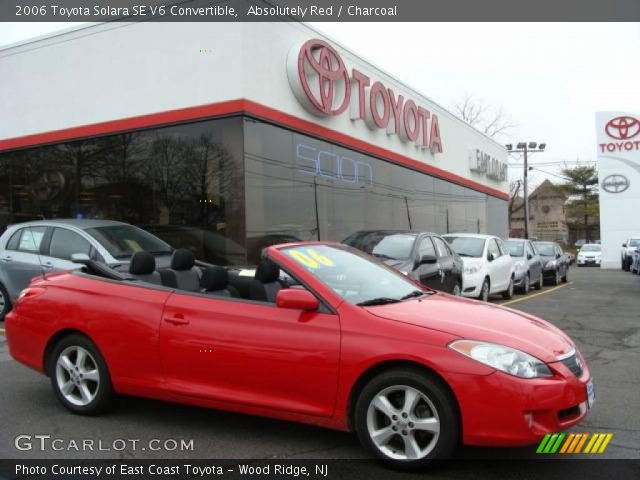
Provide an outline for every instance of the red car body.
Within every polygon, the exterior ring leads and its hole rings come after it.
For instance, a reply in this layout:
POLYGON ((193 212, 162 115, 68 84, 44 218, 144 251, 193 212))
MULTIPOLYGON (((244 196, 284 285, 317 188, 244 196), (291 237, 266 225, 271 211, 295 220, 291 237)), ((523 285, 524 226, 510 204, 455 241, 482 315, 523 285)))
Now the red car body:
POLYGON ((115 392, 302 422, 350 431, 354 396, 361 385, 375 373, 389 365, 410 364, 431 370, 447 383, 457 402, 462 425, 462 443, 470 445, 519 445, 535 443, 546 433, 568 428, 582 420, 587 411, 586 385, 591 376, 582 355, 575 349, 585 368, 578 378, 557 358, 576 348, 568 336, 547 322, 521 312, 437 292, 421 300, 410 300, 388 305, 362 307, 348 303, 283 252, 283 245, 267 248, 266 255, 298 278, 329 308, 312 312, 235 299, 221 298, 93 277, 76 273, 60 274, 34 280, 6 319, 6 334, 11 356, 36 370, 44 373, 46 359, 57 337, 71 331, 82 332, 97 345, 108 366, 115 392), (547 363, 554 376, 547 378, 518 378, 486 366, 447 347, 451 342, 463 338, 496 343, 523 350, 547 363))

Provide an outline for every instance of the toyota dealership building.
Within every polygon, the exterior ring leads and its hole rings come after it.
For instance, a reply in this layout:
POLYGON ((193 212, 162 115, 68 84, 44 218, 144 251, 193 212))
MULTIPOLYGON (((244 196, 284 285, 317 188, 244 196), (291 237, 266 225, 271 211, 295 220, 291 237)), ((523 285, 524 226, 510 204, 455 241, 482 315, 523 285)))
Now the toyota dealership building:
POLYGON ((308 26, 298 23, 103 23, 0 49, 0 226, 40 218, 100 218, 120 220, 144 227, 179 244, 199 243, 201 257, 223 263, 254 262, 262 245, 298 239, 341 240, 356 231, 375 229, 418 229, 439 232, 476 232, 507 235, 508 186, 505 149, 429 99, 308 26))

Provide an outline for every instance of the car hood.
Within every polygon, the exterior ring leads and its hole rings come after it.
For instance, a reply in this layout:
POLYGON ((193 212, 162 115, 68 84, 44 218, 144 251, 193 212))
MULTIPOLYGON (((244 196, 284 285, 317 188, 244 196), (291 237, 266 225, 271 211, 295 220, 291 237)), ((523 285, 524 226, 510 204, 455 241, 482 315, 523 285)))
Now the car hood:
POLYGON ((366 308, 367 311, 375 316, 452 334, 462 338, 490 342, 518 349, 535 356, 546 363, 556 361, 557 357, 572 350, 574 345, 570 338, 559 329, 547 322, 536 317, 518 311, 495 305, 462 298, 440 293, 436 293, 422 299, 366 308))

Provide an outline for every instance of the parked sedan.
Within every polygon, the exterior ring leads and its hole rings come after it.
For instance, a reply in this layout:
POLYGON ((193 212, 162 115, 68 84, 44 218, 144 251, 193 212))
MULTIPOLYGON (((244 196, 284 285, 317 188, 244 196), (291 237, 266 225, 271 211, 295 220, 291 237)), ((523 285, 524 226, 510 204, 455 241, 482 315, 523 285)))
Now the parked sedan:
POLYGON ((29 283, 34 276, 52 272, 80 268, 71 261, 71 254, 82 253, 94 259, 110 265, 125 265, 135 251, 144 250, 164 259, 168 263, 172 249, 168 244, 144 230, 125 223, 105 220, 70 220, 37 221, 12 225, 0 237, 0 321, 7 314, 20 293, 29 283))
MULTIPOLYGON (((53 390, 61 404, 75 414, 95 415, 113 407, 116 395, 134 395, 303 422, 345 431, 354 430, 369 452, 400 468, 421 468, 436 459, 450 457, 458 445, 525 445, 538 443, 543 436, 570 428, 584 419, 593 402, 593 381, 586 362, 573 341, 556 326, 530 315, 421 288, 412 280, 355 249, 336 243, 312 242, 268 247, 254 278, 232 277, 224 267, 203 269, 201 289, 170 288, 111 273, 99 263, 85 258, 85 271, 37 279, 21 295, 5 324, 9 352, 16 360, 50 377, 53 390), (225 284, 241 280, 252 287, 231 296, 225 284), (281 269, 293 281, 288 287, 277 282, 281 269), (273 300, 256 297, 254 293, 274 293, 273 300)), ((16 391, 26 386, 17 381, 9 394, 26 398, 40 393, 16 391)), ((185 257, 185 250, 176 250, 173 257, 185 257)), ((187 270, 184 277, 198 274, 187 270)))
POLYGON ((533 243, 539 254, 543 264, 543 273, 545 284, 548 280, 552 285, 557 285, 561 282, 567 282, 568 278, 568 273, 570 266, 570 261, 567 255, 565 255, 560 245, 554 242, 533 242, 533 243))
POLYGON ((457 295, 461 294, 463 281, 462 272, 463 264, 460 258, 441 237, 433 233, 392 230, 380 230, 376 231, 361 231, 351 235, 342 242, 379 258, 388 265, 393 267, 428 287, 457 295))
POLYGON ((488 301, 490 294, 501 293, 504 299, 509 299, 513 297, 514 287, 514 264, 503 242, 500 238, 491 235, 469 234, 449 234, 442 236, 450 245, 453 250, 462 258, 464 266, 463 275, 463 296, 478 298, 484 301, 488 301))
POLYGON ((514 275, 514 284, 516 288, 526 294, 528 293, 532 285, 537 289, 541 289, 543 285, 543 268, 542 261, 537 251, 530 240, 511 238, 504 242, 506 247, 514 261, 515 274, 514 275))

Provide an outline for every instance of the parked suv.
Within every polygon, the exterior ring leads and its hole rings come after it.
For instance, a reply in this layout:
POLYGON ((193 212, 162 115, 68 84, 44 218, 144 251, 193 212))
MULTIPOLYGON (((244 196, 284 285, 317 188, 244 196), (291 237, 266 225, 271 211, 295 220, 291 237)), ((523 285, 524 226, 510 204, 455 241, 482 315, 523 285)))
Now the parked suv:
POLYGON ((342 243, 353 247, 377 257, 387 264, 428 287, 457 295, 461 294, 463 282, 462 272, 463 264, 460 258, 441 237, 433 233, 395 230, 379 230, 377 231, 360 231, 349 236, 342 243))
POLYGON ((635 238, 629 238, 622 244, 621 259, 621 266, 623 271, 629 271, 631 266, 633 262, 633 255, 637 248, 640 247, 640 236, 635 238))
POLYGON ((462 259, 464 267, 463 274, 463 286, 462 295, 488 301, 490 294, 501 293, 505 299, 513 298, 514 284, 514 266, 513 261, 506 247, 500 238, 489 235, 459 233, 443 235, 451 247, 462 259))
POLYGON ((87 255, 92 259, 114 266, 120 267, 128 263, 133 253, 144 250, 157 256, 160 261, 164 258, 168 267, 173 248, 157 237, 137 227, 125 223, 105 220, 79 220, 69 219, 36 221, 9 226, 0 238, 0 321, 9 312, 20 293, 35 276, 58 271, 77 269, 82 266, 71 261, 71 254, 82 253, 87 255))
POLYGON ((579 267, 592 265, 597 266, 601 265, 602 254, 602 250, 601 245, 597 244, 584 244, 577 254, 577 264, 579 267))
POLYGON ((541 289, 543 285, 543 268, 542 261, 536 249, 530 240, 510 238, 504 242, 506 247, 514 261, 514 282, 515 288, 527 295, 532 285, 537 289, 541 289))

